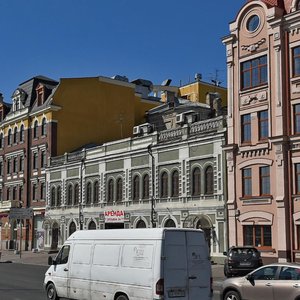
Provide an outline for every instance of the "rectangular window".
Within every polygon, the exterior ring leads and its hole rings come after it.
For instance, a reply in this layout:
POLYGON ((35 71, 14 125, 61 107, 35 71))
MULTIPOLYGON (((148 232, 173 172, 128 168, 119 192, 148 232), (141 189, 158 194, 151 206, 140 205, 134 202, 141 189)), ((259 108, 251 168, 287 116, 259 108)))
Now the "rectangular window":
POLYGON ((11 172, 11 159, 8 159, 7 162, 7 173, 10 174, 11 172))
POLYGON ((243 197, 251 196, 252 194, 252 170, 249 168, 242 170, 242 179, 243 197))
POLYGON ((294 134, 300 134, 300 104, 296 104, 294 107, 294 134))
POLYGON ((242 125, 242 134, 241 139, 242 137, 242 143, 250 143, 251 141, 251 116, 250 114, 246 114, 242 116, 241 127, 242 125))
POLYGON ((260 111, 259 114, 259 140, 263 140, 267 139, 269 134, 268 125, 268 112, 267 110, 265 111, 260 111))
POLYGON ((250 60, 242 63, 241 66, 241 81, 242 89, 246 89, 251 88, 265 84, 268 82, 267 75, 267 57, 266 55, 261 57, 250 60))
POLYGON ((296 76, 300 76, 300 46, 297 46, 299 47, 295 47, 292 51, 293 59, 293 74, 294 78, 296 76))
POLYGON ((272 247, 272 241, 271 226, 269 225, 245 225, 244 227, 243 225, 244 245, 247 246, 253 246, 261 248, 268 248, 272 247))
POLYGON ((296 189, 296 194, 300 194, 300 163, 296 163, 298 164, 295 164, 295 173, 296 189))
POLYGON ((260 167, 260 194, 263 195, 270 195, 270 167, 268 166, 264 166, 266 167, 260 167))
POLYGON ((33 156, 33 169, 37 169, 38 165, 38 157, 37 153, 34 153, 33 156))
POLYGON ((47 152, 43 151, 41 153, 41 167, 44 168, 46 167, 46 153, 47 152))

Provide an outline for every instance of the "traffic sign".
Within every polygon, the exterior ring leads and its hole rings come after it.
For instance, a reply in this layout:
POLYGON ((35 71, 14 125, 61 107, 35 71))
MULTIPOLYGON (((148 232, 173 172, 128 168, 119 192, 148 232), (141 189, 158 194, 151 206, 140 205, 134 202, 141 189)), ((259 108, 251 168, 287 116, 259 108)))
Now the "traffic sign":
POLYGON ((31 208, 11 208, 10 211, 9 218, 12 219, 29 219, 33 218, 33 209, 31 208))

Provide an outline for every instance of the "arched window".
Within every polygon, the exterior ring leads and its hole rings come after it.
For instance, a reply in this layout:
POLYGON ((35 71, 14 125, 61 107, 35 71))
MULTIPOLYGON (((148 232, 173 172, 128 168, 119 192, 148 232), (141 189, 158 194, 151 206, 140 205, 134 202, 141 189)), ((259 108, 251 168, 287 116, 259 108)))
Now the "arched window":
POLYGON ((32 200, 37 200, 37 186, 38 185, 34 184, 32 186, 32 200))
POLYGON ((212 166, 210 166, 206 168, 205 173, 205 181, 206 179, 205 186, 205 193, 208 194, 213 194, 214 192, 214 185, 213 174, 213 170, 212 166))
POLYGON ((140 182, 139 177, 140 176, 136 175, 133 180, 133 200, 138 201, 139 199, 140 190, 139 192, 140 185, 140 182))
POLYGON ((98 180, 94 182, 93 195, 93 203, 95 204, 99 202, 99 182, 98 180))
POLYGON ((143 191, 142 198, 145 199, 149 199, 149 175, 147 174, 145 174, 143 178, 143 191))
POLYGON ((178 197, 179 195, 179 173, 176 169, 172 174, 172 189, 171 193, 172 197, 178 197))
POLYGON ((11 145, 12 143, 12 132, 10 128, 8 131, 8 145, 11 145))
POLYGON ((55 206, 55 197, 56 191, 55 187, 52 187, 51 192, 50 206, 53 207, 55 206))
POLYGON ((76 226, 74 222, 71 222, 70 226, 69 227, 69 236, 76 231, 76 226))
POLYGON ((79 203, 79 185, 80 184, 76 183, 74 189, 74 205, 78 205, 79 203))
POLYGON ((73 193, 73 188, 72 184, 70 184, 68 185, 67 194, 67 205, 71 206, 72 205, 73 193))
POLYGON ((143 220, 139 220, 136 225, 136 228, 146 228, 146 224, 145 223, 143 220))
POLYGON ((33 138, 37 138, 38 136, 38 122, 37 119, 34 123, 33 132, 33 138))
POLYGON ((44 200, 45 198, 45 187, 46 189, 45 183, 42 182, 40 188, 40 192, 41 200, 44 200))
POLYGON ((96 225, 94 221, 91 221, 88 226, 88 230, 96 230, 96 225))
POLYGON ((194 169, 192 175, 192 195, 195 196, 199 196, 201 192, 201 174, 200 167, 199 169, 198 167, 194 169))
POLYGON ((91 204, 92 189, 91 182, 88 182, 86 186, 86 203, 87 205, 91 204))
POLYGON ((13 187, 12 190, 12 200, 16 200, 17 198, 16 197, 17 195, 17 191, 16 187, 13 187))
POLYGON ((17 143, 18 140, 17 133, 18 135, 17 131, 17 127, 15 127, 14 130, 13 138, 13 142, 14 144, 17 143))
POLYGON ((122 186, 123 188, 122 179, 123 178, 118 178, 117 183, 117 188, 116 201, 122 201, 123 197, 123 191, 122 186))
POLYGON ((60 207, 61 205, 61 186, 58 186, 57 189, 57 207, 60 207))
POLYGON ((113 179, 110 179, 108 182, 108 202, 113 202, 114 198, 114 184, 113 179))
POLYGON ((167 172, 163 172, 161 176, 161 198, 167 198, 168 196, 168 176, 167 172))
POLYGON ((171 219, 168 219, 165 223, 164 227, 168 228, 172 227, 172 228, 176 227, 176 226, 175 222, 171 219))
POLYGON ((24 125, 22 124, 20 128, 20 134, 19 138, 20 142, 23 142, 24 140, 24 125))
POLYGON ((47 126, 46 122, 46 118, 43 118, 41 128, 42 133, 41 131, 42 136, 45 136, 46 135, 46 131, 47 127, 45 126, 47 126))

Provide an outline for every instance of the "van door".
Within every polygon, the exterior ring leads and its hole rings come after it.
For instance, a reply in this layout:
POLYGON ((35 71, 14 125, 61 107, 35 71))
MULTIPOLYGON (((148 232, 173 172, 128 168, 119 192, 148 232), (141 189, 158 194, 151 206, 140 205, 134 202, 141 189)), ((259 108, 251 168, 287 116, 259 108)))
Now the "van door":
POLYGON ((211 279, 211 268, 208 256, 208 250, 203 233, 200 231, 177 231, 166 231, 164 251, 163 259, 164 263, 164 291, 165 299, 175 300, 176 298, 180 298, 180 300, 204 300, 211 299, 210 281, 211 279))
POLYGON ((55 263, 53 266, 51 277, 52 277, 55 287, 60 298, 61 297, 68 297, 68 289, 67 289, 69 281, 69 261, 70 245, 64 245, 59 252, 55 259, 55 263))

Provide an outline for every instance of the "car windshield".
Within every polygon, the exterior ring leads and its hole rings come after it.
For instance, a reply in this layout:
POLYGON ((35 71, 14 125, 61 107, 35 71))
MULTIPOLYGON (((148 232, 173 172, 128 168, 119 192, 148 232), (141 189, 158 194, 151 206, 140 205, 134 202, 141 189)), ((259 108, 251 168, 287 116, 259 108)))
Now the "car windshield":
POLYGON ((259 256, 259 252, 255 249, 243 248, 235 248, 233 249, 232 249, 229 255, 233 257, 242 256, 252 256, 257 257, 259 256))

